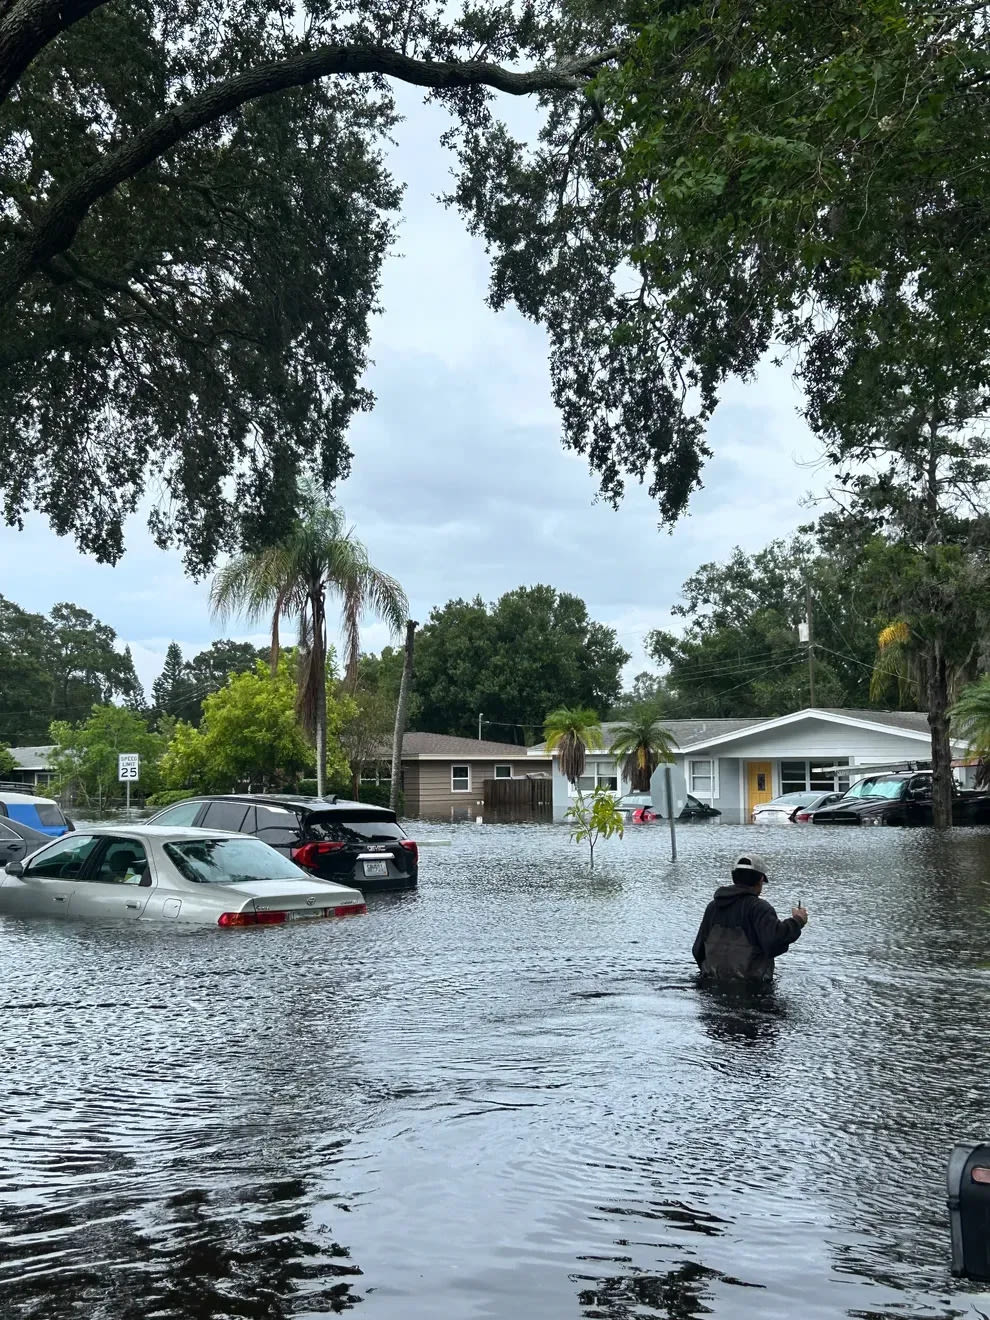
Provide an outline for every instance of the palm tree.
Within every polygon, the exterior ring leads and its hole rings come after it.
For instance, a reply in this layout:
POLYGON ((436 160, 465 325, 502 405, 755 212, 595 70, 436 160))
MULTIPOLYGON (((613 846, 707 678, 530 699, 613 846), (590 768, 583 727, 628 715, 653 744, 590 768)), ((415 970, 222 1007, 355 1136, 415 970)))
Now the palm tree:
POLYGON ((551 755, 559 749, 561 771, 570 783, 576 786, 584 772, 587 750, 602 748, 604 741, 600 722, 596 712, 587 708, 562 708, 549 713, 544 724, 544 735, 547 753, 551 755))
POLYGON ((300 484, 299 516, 281 541, 260 550, 231 559, 214 577, 210 597, 214 615, 222 620, 237 612, 251 621, 271 617, 271 670, 275 674, 280 651, 279 622, 287 616, 299 619, 299 651, 297 710, 305 730, 316 744, 317 795, 325 793, 327 714, 326 705, 327 653, 326 600, 328 595, 342 602, 346 678, 354 684, 359 656, 359 623, 365 611, 378 615, 397 633, 409 612, 407 599, 398 581, 372 566, 365 546, 355 538, 342 510, 330 502, 315 483, 308 479, 300 484))
POLYGON ((652 774, 661 762, 673 762, 672 735, 661 725, 657 712, 649 707, 641 707, 616 729, 610 751, 617 757, 624 756, 624 777, 629 779, 633 792, 649 792, 652 774))
POLYGON ((966 741, 970 755, 978 757, 980 762, 977 780, 978 785, 990 786, 990 675, 986 675, 964 689, 951 711, 952 730, 957 737, 966 741))

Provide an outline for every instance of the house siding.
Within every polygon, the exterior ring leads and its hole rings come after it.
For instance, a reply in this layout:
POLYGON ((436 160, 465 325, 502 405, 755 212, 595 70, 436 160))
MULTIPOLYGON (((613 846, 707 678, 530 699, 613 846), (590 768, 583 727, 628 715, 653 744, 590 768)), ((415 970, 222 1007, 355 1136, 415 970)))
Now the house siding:
MULTIPOLYGON (((405 793, 405 808, 407 816, 432 817, 448 819, 460 814, 475 816, 482 814, 484 798, 484 779, 494 778, 495 760, 473 761, 467 759, 450 758, 441 760, 424 760, 404 763, 405 793), (452 766, 465 764, 471 766, 470 790, 466 792, 451 790, 452 766)), ((524 777, 528 774, 550 771, 549 761, 543 764, 524 759, 513 760, 507 757, 496 764, 511 764, 513 777, 524 777)))
POLYGON ((740 806, 742 791, 742 763, 736 758, 718 758, 718 795, 713 805, 722 811, 724 820, 728 823, 740 820, 742 814, 740 806))

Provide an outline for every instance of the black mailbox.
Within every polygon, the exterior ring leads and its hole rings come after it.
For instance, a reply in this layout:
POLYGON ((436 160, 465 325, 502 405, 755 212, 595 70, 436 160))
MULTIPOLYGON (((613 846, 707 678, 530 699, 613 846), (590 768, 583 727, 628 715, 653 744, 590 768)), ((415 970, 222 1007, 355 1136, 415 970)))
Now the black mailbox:
POLYGON ((947 1181, 952 1241, 952 1273, 980 1280, 990 1280, 990 1143, 956 1144, 950 1156, 947 1181))

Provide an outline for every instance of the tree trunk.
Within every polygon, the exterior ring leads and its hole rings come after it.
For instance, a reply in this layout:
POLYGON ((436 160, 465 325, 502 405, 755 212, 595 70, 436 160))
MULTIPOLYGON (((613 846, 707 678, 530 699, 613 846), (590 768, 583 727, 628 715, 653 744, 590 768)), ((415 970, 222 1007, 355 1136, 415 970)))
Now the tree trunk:
POLYGON ((936 829, 946 829, 952 826, 952 793, 953 789, 949 729, 949 701, 946 664, 941 639, 937 639, 931 648, 928 666, 928 721, 931 733, 931 742, 933 781, 933 823, 936 829))
POLYGON ((313 662, 317 687, 315 695, 315 734, 317 797, 322 798, 326 792, 327 731, 326 672, 325 620, 322 593, 311 600, 314 651, 313 662))
POLYGON ((402 749, 408 711, 408 701, 412 678, 414 639, 417 622, 407 619, 404 655, 404 661, 394 727, 389 805, 392 812, 397 812, 401 778, 402 749))
POLYGON ((361 770, 360 768, 352 770, 352 796, 355 801, 360 800, 360 788, 361 770))

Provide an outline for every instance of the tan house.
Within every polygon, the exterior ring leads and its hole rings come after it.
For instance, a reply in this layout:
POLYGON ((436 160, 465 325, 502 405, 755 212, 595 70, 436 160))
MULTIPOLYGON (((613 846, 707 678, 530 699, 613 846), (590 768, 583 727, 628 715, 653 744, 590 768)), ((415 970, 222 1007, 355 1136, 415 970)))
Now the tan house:
POLYGON ((404 735, 402 761, 405 814, 410 817, 429 817, 450 819, 481 814, 484 802, 484 780, 537 777, 550 777, 552 766, 550 757, 532 757, 524 746, 431 733, 410 732, 404 735))

